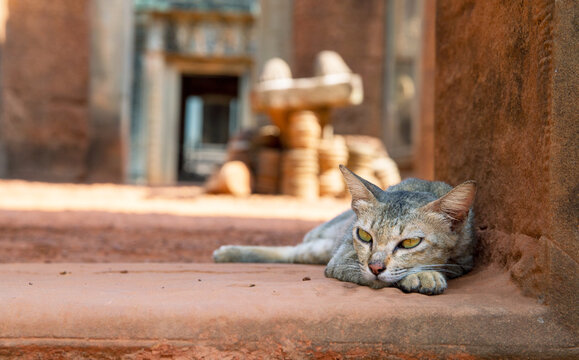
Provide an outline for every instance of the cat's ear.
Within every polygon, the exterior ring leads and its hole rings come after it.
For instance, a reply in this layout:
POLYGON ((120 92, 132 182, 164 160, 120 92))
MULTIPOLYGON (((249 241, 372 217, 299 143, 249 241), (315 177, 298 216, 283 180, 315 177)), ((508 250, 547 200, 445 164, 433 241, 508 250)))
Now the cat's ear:
POLYGON ((342 165, 339 166, 352 197, 352 208, 356 210, 369 205, 372 205, 378 202, 377 198, 382 191, 379 187, 360 177, 342 165))
POLYGON ((441 213, 449 220, 452 229, 454 230, 460 226, 467 218, 475 197, 476 191, 476 182, 472 180, 469 180, 455 187, 445 195, 439 199, 427 204, 424 208, 429 211, 441 213))

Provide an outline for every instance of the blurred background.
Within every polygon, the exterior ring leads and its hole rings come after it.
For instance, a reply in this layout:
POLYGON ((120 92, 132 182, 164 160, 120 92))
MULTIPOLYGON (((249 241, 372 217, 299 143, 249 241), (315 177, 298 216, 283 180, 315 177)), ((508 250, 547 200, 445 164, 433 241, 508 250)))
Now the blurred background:
POLYGON ((330 116, 335 134, 365 135, 380 139, 403 176, 432 177, 432 95, 434 63, 434 2, 422 0, 126 0, 0 0, 0 178, 58 182, 104 182, 155 185, 173 185, 203 180, 227 159, 228 142, 240 131, 270 124, 267 113, 256 113, 252 107, 252 93, 266 62, 277 56, 289 65, 294 78, 313 77, 315 57, 324 49, 339 53, 352 72, 361 76, 364 96, 361 104, 331 109, 330 116))

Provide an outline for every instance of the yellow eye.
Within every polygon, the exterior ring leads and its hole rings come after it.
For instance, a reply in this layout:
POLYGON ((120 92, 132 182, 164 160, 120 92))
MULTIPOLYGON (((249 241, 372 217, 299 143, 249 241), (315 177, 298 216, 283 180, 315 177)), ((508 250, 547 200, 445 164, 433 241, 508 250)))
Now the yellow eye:
POLYGON ((369 233, 365 231, 360 228, 358 228, 357 231, 357 235, 360 240, 365 242, 369 242, 372 241, 372 237, 369 233))
POLYGON ((399 246, 406 249, 410 249, 416 247, 422 240, 422 239, 418 237, 413 237, 415 238, 410 238, 406 239, 401 242, 400 242, 399 246))

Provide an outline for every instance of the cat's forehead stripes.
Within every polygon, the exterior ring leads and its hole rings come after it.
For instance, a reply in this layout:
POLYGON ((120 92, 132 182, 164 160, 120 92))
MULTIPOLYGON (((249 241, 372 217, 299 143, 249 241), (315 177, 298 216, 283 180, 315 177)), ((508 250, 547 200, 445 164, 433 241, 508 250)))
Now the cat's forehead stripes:
POLYGON ((384 191, 381 195, 379 201, 385 204, 389 205, 398 210, 401 210, 409 208, 416 208, 424 205, 431 201, 435 200, 437 198, 434 194, 425 192, 409 191, 384 191))
POLYGON ((398 231, 397 230, 398 234, 396 235, 402 235, 402 234, 404 230, 405 226, 404 224, 400 224, 397 229, 398 231))
POLYGON ((403 231, 405 226, 403 222, 399 221, 399 219, 396 219, 396 221, 392 222, 389 227, 391 234, 396 235, 398 236, 402 234, 403 231))
POLYGON ((404 224, 404 218, 415 210, 423 206, 436 199, 436 197, 432 194, 420 192, 398 191, 391 191, 389 192, 384 192, 382 197, 380 199, 380 210, 384 225, 388 225, 392 228, 400 223, 404 224))

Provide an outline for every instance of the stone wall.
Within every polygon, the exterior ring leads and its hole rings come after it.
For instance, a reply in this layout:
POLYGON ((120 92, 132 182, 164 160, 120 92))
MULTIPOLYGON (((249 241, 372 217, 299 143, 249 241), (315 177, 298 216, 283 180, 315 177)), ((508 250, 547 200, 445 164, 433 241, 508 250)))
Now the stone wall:
POLYGON ((422 44, 419 71, 418 74, 418 122, 416 138, 420 140, 415 142, 414 167, 415 176, 422 179, 430 180, 434 180, 434 93, 436 68, 435 57, 435 53, 436 39, 435 35, 436 19, 436 1, 424 1, 423 6, 422 44))
POLYGON ((131 31, 132 3, 124 0, 60 0, 48 2, 29 0, 7 0, 6 40, 2 48, 0 134, 0 176, 32 180, 76 182, 123 182, 126 160, 126 143, 122 143, 122 135, 128 140, 128 86, 131 72, 127 65, 131 61, 132 42, 131 31))
POLYGON ((437 1, 436 25, 435 146, 435 177, 455 184, 468 179, 476 179, 479 189, 475 206, 480 238, 481 262, 496 262, 508 269, 525 294, 536 297, 538 302, 547 302, 561 310, 563 322, 578 324, 576 308, 578 288, 577 272, 579 237, 577 231, 577 180, 579 176, 576 162, 578 153, 577 91, 578 57, 576 17, 579 6, 572 0, 523 2, 473 1, 437 1))
POLYGON ((293 31, 293 58, 289 60, 294 77, 312 77, 314 57, 322 50, 332 50, 339 53, 353 72, 362 75, 364 87, 364 101, 362 105, 335 110, 333 114, 334 127, 337 133, 370 135, 379 137, 382 135, 383 93, 384 71, 383 66, 384 60, 385 2, 380 0, 365 1, 349 0, 340 1, 326 0, 294 0, 293 31))
POLYGON ((5 148, 6 175, 10 177, 37 180, 64 181, 80 181, 86 177, 86 158, 90 135, 88 107, 89 61, 89 23, 88 0, 61 0, 48 2, 31 0, 9 0, 8 5, 9 16, 6 25, 6 41, 2 49, 1 90, 2 109, 0 119, 0 132, 5 148))
POLYGON ((122 182, 126 180, 127 176, 130 118, 130 86, 133 74, 132 57, 134 43, 133 22, 133 6, 132 1, 119 0, 91 0, 90 11, 91 15, 90 28, 91 55, 90 62, 90 83, 89 90, 90 132, 91 136, 87 157, 87 175, 85 180, 89 182, 122 182))

